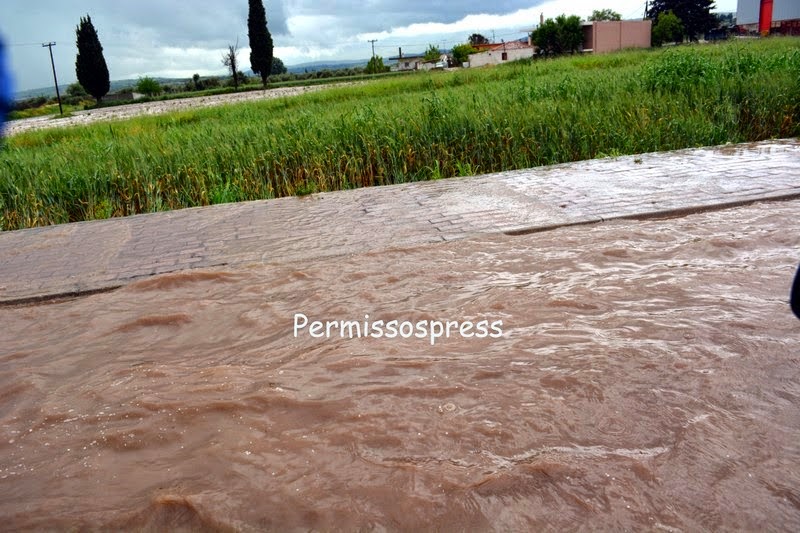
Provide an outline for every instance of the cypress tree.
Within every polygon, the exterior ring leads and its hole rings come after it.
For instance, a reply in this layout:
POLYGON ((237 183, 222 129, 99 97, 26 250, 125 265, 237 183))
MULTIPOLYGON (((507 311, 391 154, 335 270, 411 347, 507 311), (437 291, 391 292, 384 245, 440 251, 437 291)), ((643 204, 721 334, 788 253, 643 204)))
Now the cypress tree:
POLYGON ((260 75, 265 88, 271 71, 273 58, 273 41, 267 26, 266 15, 262 0, 249 0, 248 29, 249 44, 251 49, 250 58, 251 68, 253 72, 260 75))
POLYGON ((103 54, 103 49, 100 43, 95 29, 88 14, 80 19, 80 23, 76 29, 78 52, 76 62, 76 72, 78 81, 83 88, 96 99, 99 105, 101 99, 110 91, 110 83, 109 72, 103 54))

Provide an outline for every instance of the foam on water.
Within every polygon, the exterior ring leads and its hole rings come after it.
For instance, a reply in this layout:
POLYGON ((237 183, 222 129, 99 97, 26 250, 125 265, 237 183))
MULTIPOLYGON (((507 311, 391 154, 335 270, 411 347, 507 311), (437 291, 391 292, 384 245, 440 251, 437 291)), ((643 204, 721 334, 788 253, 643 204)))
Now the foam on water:
POLYGON ((290 266, 258 265, 234 271, 183 272, 151 278, 109 293, 43 305, 0 309, 0 514, 9 529, 173 529, 186 530, 345 529, 532 530, 586 527, 601 529, 795 529, 800 520, 800 380, 798 352, 800 329, 786 302, 800 247, 800 220, 797 202, 758 205, 667 220, 616 222, 520 236, 498 236, 307 262, 290 266), (391 339, 293 336, 295 312, 325 320, 457 320, 502 319, 502 338, 391 339))

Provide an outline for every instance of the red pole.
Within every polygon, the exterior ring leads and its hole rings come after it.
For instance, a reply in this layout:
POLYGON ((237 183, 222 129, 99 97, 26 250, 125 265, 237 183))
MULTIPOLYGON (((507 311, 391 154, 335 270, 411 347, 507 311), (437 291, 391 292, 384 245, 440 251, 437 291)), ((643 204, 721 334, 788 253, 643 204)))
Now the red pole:
POLYGON ((762 36, 769 35, 772 23, 773 5, 773 0, 761 0, 760 4, 759 25, 759 32, 762 36))

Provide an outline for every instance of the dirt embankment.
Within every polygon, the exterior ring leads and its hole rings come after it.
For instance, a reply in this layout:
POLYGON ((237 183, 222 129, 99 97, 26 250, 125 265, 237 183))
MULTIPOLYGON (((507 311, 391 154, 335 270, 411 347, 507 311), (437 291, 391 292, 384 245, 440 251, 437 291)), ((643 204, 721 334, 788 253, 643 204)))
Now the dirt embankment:
POLYGON ((49 128, 88 124, 92 122, 124 119, 142 115, 152 115, 197 108, 241 102, 277 98, 290 97, 305 93, 338 86, 349 85, 348 83, 313 86, 286 87, 263 90, 180 99, 147 102, 74 112, 64 118, 55 118, 48 116, 17 120, 6 123, 5 135, 12 135, 27 131, 49 128))

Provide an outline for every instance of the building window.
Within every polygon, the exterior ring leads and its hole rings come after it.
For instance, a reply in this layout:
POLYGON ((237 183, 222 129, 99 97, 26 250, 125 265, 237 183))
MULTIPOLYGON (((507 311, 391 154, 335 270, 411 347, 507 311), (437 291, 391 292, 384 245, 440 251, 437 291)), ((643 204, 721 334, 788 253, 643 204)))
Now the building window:
POLYGON ((503 52, 502 55, 502 60, 504 61, 508 60, 508 56, 507 52, 503 52))

